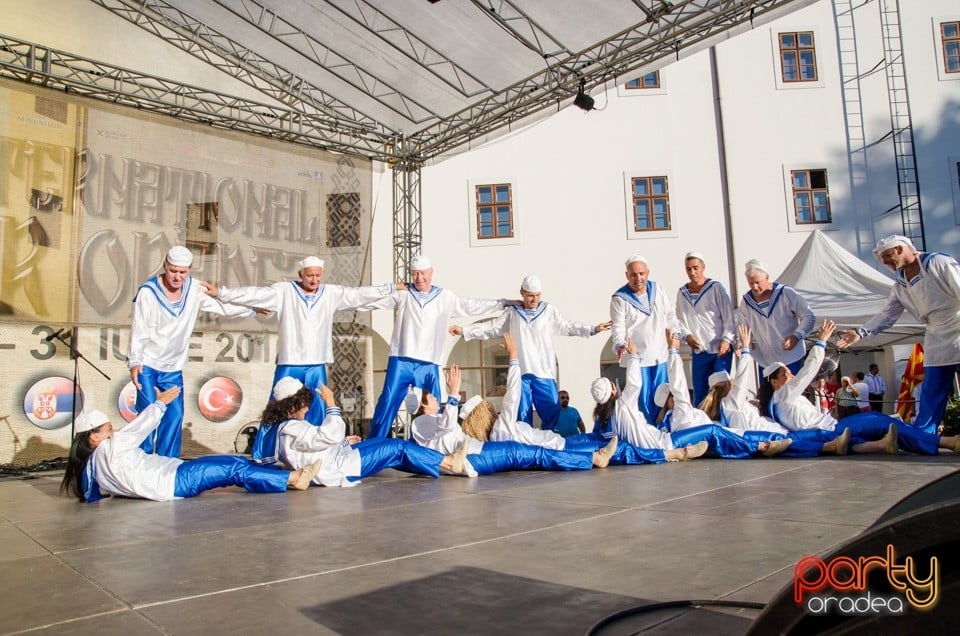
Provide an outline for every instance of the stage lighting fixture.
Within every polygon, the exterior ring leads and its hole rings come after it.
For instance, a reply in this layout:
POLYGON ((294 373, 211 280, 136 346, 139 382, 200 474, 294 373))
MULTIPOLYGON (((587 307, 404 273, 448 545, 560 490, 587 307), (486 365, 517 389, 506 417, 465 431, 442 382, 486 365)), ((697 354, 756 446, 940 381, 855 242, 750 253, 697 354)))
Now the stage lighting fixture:
POLYGON ((581 81, 577 94, 573 102, 575 105, 586 112, 588 112, 594 108, 595 100, 584 92, 584 81, 581 81))

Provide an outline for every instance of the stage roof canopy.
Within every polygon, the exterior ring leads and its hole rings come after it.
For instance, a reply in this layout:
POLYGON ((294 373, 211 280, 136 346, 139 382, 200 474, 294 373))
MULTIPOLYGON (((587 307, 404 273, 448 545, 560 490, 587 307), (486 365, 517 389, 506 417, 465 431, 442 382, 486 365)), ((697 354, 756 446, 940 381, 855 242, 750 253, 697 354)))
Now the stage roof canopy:
POLYGON ((244 0, 89 0, 91 11, 106 10, 142 28, 145 37, 157 37, 252 88, 246 95, 226 95, 164 77, 156 68, 129 69, 59 50, 55 42, 29 42, 0 35, 0 75, 220 127, 245 131, 330 150, 416 166, 569 107, 581 86, 586 91, 627 81, 807 5, 815 0, 601 0, 244 0))

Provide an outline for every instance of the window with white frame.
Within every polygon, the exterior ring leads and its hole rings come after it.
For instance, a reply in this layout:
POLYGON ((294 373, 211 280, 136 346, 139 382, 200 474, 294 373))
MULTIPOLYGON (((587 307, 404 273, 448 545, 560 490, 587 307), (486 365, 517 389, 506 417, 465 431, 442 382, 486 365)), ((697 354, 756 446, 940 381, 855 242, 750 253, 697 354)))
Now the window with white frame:
POLYGON ((514 236, 513 208, 513 201, 511 184, 507 183, 478 185, 475 187, 476 197, 476 230, 478 239, 495 239, 510 238, 514 236))
POLYGON ((779 34, 779 50, 781 66, 781 78, 783 82, 814 82, 818 81, 814 35, 812 31, 802 31, 800 32, 788 32, 779 34))
POLYGON ((671 229, 668 177, 664 176, 655 176, 635 177, 631 178, 632 191, 633 224, 635 232, 646 232, 665 231, 671 229))
POLYGON ((829 200, 829 194, 826 169, 812 169, 808 170, 790 170, 794 208, 794 220, 798 225, 817 224, 828 224, 832 222, 829 200))
POLYGON ((631 80, 626 83, 625 88, 629 90, 657 89, 661 88, 660 81, 660 75, 659 71, 653 71, 639 78, 631 80))
POLYGON ((942 22, 940 28, 941 44, 943 67, 944 72, 950 74, 960 74, 960 21, 942 22))

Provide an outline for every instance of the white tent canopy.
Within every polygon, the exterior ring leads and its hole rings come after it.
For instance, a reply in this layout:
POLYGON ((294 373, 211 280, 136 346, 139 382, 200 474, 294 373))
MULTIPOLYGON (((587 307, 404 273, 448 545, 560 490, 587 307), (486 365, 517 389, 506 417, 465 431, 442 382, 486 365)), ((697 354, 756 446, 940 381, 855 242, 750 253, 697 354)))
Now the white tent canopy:
MULTIPOLYGON (((841 246, 819 230, 814 230, 776 281, 794 288, 807 300, 816 316, 818 325, 824 319, 834 320, 840 329, 857 328, 882 311, 894 282, 841 246)), ((900 319, 886 332, 857 344, 856 349, 875 348, 896 344, 907 344, 922 341, 924 327, 910 313, 904 312, 900 319)))

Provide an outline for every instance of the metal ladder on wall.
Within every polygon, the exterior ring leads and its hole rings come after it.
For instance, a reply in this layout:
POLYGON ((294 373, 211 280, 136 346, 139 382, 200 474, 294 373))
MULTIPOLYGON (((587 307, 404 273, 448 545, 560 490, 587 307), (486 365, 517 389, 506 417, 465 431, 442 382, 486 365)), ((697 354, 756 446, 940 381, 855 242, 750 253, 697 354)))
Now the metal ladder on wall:
POLYGON ((837 32, 841 87, 846 127, 848 165, 855 222, 858 250, 862 253, 871 249, 875 243, 873 223, 863 223, 864 220, 872 219, 867 181, 868 167, 861 90, 861 76, 855 26, 853 1, 847 0, 834 0, 835 27, 837 32))
POLYGON ((908 93, 905 74, 898 0, 879 0, 881 24, 892 132, 898 179, 899 205, 904 233, 920 251, 925 249, 924 232, 917 170, 908 93))

